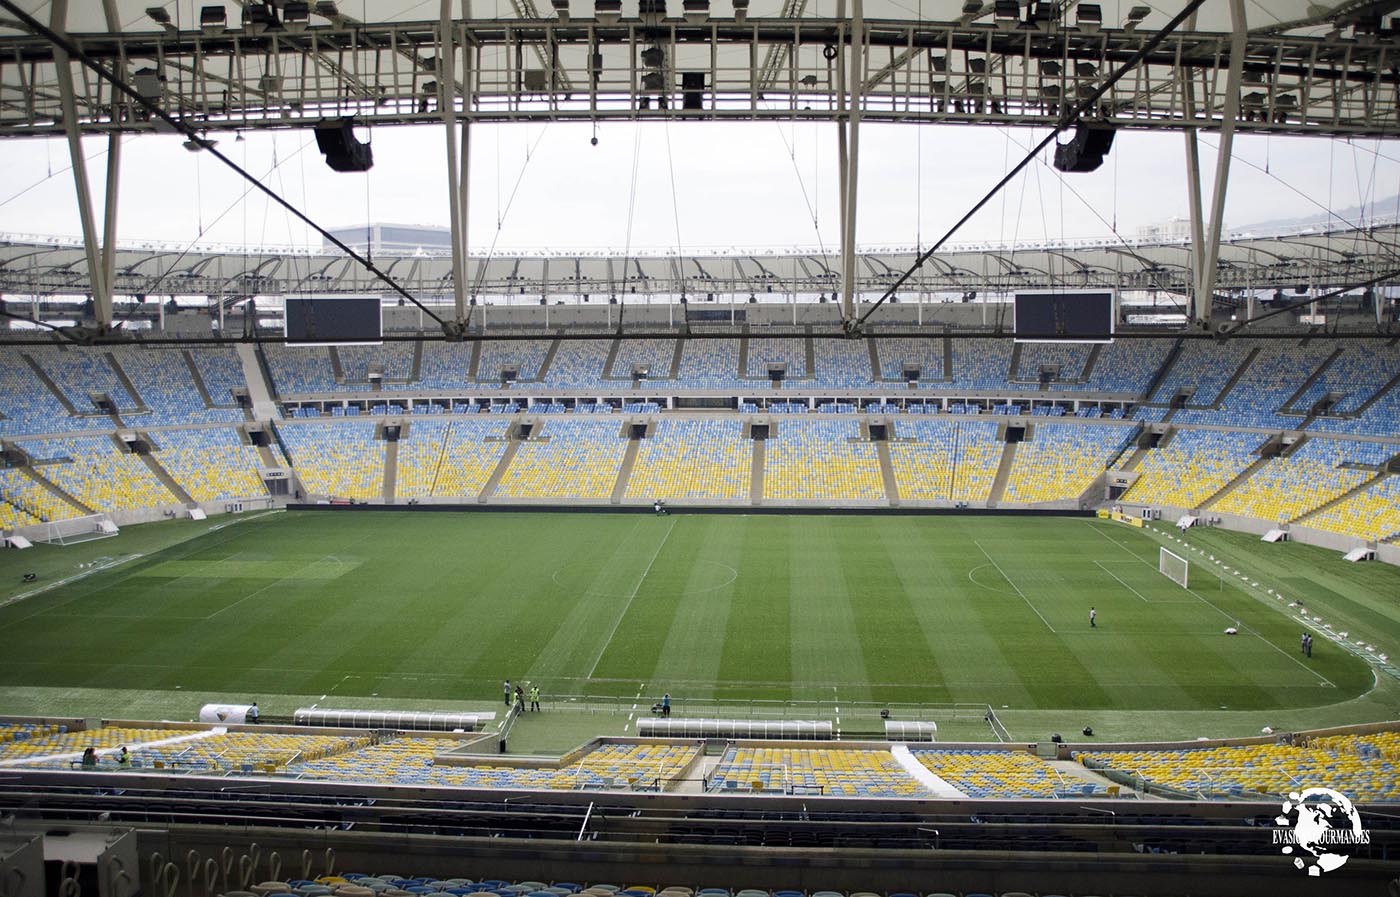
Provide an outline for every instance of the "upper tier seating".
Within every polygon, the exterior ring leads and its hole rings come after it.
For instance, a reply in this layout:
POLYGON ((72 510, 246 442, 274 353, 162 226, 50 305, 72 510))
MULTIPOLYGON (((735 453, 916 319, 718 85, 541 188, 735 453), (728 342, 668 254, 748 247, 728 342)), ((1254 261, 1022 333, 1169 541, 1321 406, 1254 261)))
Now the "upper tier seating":
POLYGON ((338 359, 343 378, 357 389, 370 382, 369 375, 372 366, 377 366, 387 389, 400 389, 405 387, 400 382, 410 380, 414 351, 413 344, 404 342, 393 342, 377 346, 345 345, 335 347, 333 351, 338 359))
POLYGON ((90 401, 86 401, 80 411, 93 413, 82 417, 70 415, 64 406, 42 381, 26 360, 31 348, 25 347, 0 353, 0 411, 4 416, 0 421, 0 432, 9 437, 21 435, 75 431, 113 426, 110 416, 97 414, 90 401))
POLYGON ((860 340, 815 338, 810 340, 812 346, 815 366, 815 382, 837 388, 872 388, 875 384, 867 342, 860 340))
MULTIPOLYGON (((953 377, 951 388, 980 392, 1005 392, 1011 390, 1010 376, 1011 356, 1014 346, 1006 339, 952 339, 953 377)), ((1016 390, 1025 389, 1025 384, 1015 384, 1016 390)))
POLYGON ((153 436, 158 446, 153 456, 179 485, 197 502, 266 496, 266 489, 259 473, 262 465, 256 448, 244 442, 235 430, 223 427, 188 430, 165 430, 153 436))
POLYGON ((1195 407, 1211 405, 1217 401, 1221 391, 1242 365, 1254 347, 1249 341, 1228 341, 1224 342, 1193 340, 1184 343, 1171 368, 1163 378, 1150 398, 1151 402, 1168 403, 1181 387, 1193 387, 1194 391, 1187 403, 1195 407))
MULTIPOLYGON (((1031 384, 1038 384, 1040 371, 1043 366, 1058 366, 1058 376, 1052 381, 1052 389, 1076 389, 1072 382, 1081 379, 1093 348, 1091 344, 1081 343, 1029 342, 1021 345, 1016 374, 1016 380, 1031 384)), ((1018 388, 1024 388, 1023 383, 1018 383, 1018 388)))
POLYGON ((1193 423, 1270 428, 1296 428, 1302 423, 1302 415, 1279 414, 1299 386, 1329 358, 1333 351, 1331 346, 1321 342, 1302 344, 1292 341, 1278 341, 1263 344, 1245 372, 1221 401, 1219 410, 1182 409, 1173 419, 1173 423, 1193 423))
POLYGON ((545 385, 557 388, 587 388, 598 389, 602 387, 604 370, 613 342, 608 339, 590 340, 561 340, 545 376, 545 385))
POLYGON ((1020 443, 1008 478, 1003 500, 1012 503, 1025 503, 1077 500, 1106 468, 1108 460, 1131 428, 1123 426, 1084 424, 1079 425, 1036 422, 1027 440, 1020 443))
POLYGON ((738 377, 738 341, 723 339, 689 339, 684 342, 681 363, 677 378, 686 388, 709 391, 739 391, 752 390, 761 385, 738 377))
POLYGON ((875 444, 855 440, 861 435, 857 420, 810 420, 791 418, 778 423, 767 442, 764 478, 764 498, 777 500, 810 499, 879 501, 886 497, 875 444))
POLYGON ((1291 520, 1330 501, 1373 476, 1375 472, 1339 467, 1345 463, 1379 465, 1400 451, 1400 446, 1317 438, 1310 438, 1301 446, 1287 455, 1272 460, 1220 500, 1212 510, 1282 522, 1291 520))
POLYGON ((349 383, 337 383, 328 346, 294 346, 279 344, 269 344, 262 348, 272 380, 274 392, 282 396, 310 393, 351 392, 366 391, 370 388, 369 382, 349 383))
POLYGON ((751 791, 879 797, 910 796, 926 796, 924 789, 905 771, 889 751, 833 748, 779 748, 730 746, 709 777, 709 789, 715 791, 751 791))
POLYGON ((1151 450, 1138 466, 1139 478, 1124 496, 1126 501, 1145 504, 1161 504, 1194 509, 1211 497, 1258 458, 1256 452, 1264 437, 1259 434, 1208 430, 1178 430, 1168 444, 1151 450))
MULTIPOLYGON (((174 348, 129 346, 111 347, 112 356, 135 387, 148 412, 123 414, 123 422, 130 426, 151 426, 241 420, 242 414, 234 407, 208 408, 200 396, 182 350, 174 348)), ((226 393, 224 404, 232 407, 233 397, 226 393)))
POLYGON ((620 383, 628 383, 636 366, 644 366, 647 370, 649 380, 665 380, 669 378, 678 340, 668 339, 623 339, 618 342, 617 353, 614 359, 611 376, 620 383))
POLYGON ((627 497, 633 499, 678 499, 739 500, 748 498, 752 471, 752 441, 743 437, 741 420, 679 420, 663 418, 657 422, 654 435, 642 441, 627 485, 627 497))
POLYGON ((767 378, 769 374, 769 365, 786 365, 786 378, 790 380, 801 379, 807 377, 807 340, 792 338, 774 338, 751 336, 747 341, 747 365, 746 376, 753 378, 767 378))
POLYGON ((238 353, 232 346, 212 345, 189 346, 188 353, 214 406, 231 406, 235 404, 232 390, 247 387, 238 353))
POLYGON ((538 427, 529 441, 520 444, 511 463, 495 490, 497 495, 518 498, 546 499, 550 498, 609 499, 616 483, 628 440, 622 437, 618 420, 592 416, 560 417, 549 419, 540 433, 538 427))
POLYGON ((995 421, 961 418, 900 420, 895 426, 895 436, 915 442, 896 441, 889 444, 890 456, 901 499, 906 500, 985 502, 989 496, 1004 447, 997 437, 998 428, 995 421))
POLYGON ((462 342, 424 342, 421 348, 420 368, 417 385, 425 390, 447 390, 463 387, 471 382, 469 374, 475 344, 462 342))
POLYGON ((914 338, 896 337, 874 340, 880 364, 880 375, 882 379, 894 382, 903 381, 905 367, 919 368, 921 381, 940 381, 944 379, 944 338, 914 338))
POLYGON ((517 382, 537 380, 553 342, 550 338, 519 340, 491 341, 479 343, 476 383, 501 385, 503 370, 515 369, 517 382))
POLYGON ((1328 348, 1342 350, 1321 372, 1317 379, 1295 398, 1291 406, 1299 412, 1307 412, 1314 404, 1331 393, 1339 393, 1340 397, 1328 413, 1355 413, 1361 405, 1371 398, 1400 371, 1400 348, 1380 341, 1367 341, 1346 340, 1327 343, 1328 348))
POLYGON ((120 412, 134 411, 141 404, 123 385, 105 350, 86 350, 80 347, 41 344, 25 348, 25 353, 37 363, 79 413, 89 413, 97 410, 93 397, 104 393, 120 412))
POLYGON ((1121 339, 1102 346, 1096 362, 1085 382, 1076 392, 1140 395, 1146 391, 1152 379, 1159 371, 1169 355, 1174 340, 1165 338, 1121 339))
POLYGON ((342 499, 377 500, 382 499, 384 445, 375 439, 376 425, 374 421, 347 421, 335 423, 286 423, 280 428, 301 482, 309 495, 323 495, 342 499))

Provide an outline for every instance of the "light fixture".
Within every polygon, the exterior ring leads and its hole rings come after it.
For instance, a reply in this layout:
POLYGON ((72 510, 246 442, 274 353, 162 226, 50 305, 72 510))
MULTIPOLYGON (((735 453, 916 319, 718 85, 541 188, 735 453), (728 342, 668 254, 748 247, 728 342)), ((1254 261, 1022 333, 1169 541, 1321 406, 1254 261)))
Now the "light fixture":
POLYGON ((1131 32, 1151 13, 1151 8, 1147 6, 1133 6, 1128 12, 1124 30, 1131 32))
POLYGON ((1101 6, 1097 4, 1080 4, 1076 9, 1076 26, 1080 31, 1088 33, 1097 33, 1102 26, 1103 16, 1101 6))
POLYGON ((570 13, 568 0, 551 0, 551 4, 560 22, 567 24, 570 20, 570 13))
POLYGON ((275 13, 270 7, 258 4, 244 6, 242 12, 242 26, 245 31, 252 34, 259 34, 271 30, 280 30, 280 24, 275 13))
POLYGON ((642 63, 648 68, 654 69, 658 69, 662 67, 664 63, 664 51, 658 46, 652 46, 643 49, 640 55, 642 63))
POLYGON ((998 29, 1005 30, 1015 29, 1019 23, 1020 15, 1020 8, 1017 0, 996 0, 993 11, 994 23, 998 29))
POLYGON ((735 13, 735 18, 737 22, 742 22, 746 20, 749 4, 749 0, 733 0, 733 6, 735 13))
POLYGON ((207 35, 219 34, 227 29, 227 12, 223 5, 202 7, 200 11, 200 27, 202 32, 207 35))
POLYGON ((282 17, 283 25, 289 31, 303 31, 309 24, 310 10, 310 4, 304 0, 288 0, 283 4, 282 17))
POLYGON ((158 24, 165 25, 171 24, 171 19, 167 10, 163 7, 151 7, 146 9, 146 15, 158 24))
POLYGON ((683 0, 683 16, 686 22, 693 25, 703 24, 709 19, 710 5, 709 0, 683 0))
POLYGON ((595 0, 594 8, 595 18, 600 24, 613 25, 620 21, 622 13, 622 5, 621 0, 595 0))

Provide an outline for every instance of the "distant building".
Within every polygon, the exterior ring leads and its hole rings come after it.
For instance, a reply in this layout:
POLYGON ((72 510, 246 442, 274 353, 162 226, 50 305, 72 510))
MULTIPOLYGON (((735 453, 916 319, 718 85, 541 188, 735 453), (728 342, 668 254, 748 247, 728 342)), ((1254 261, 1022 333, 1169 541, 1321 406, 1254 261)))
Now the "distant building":
MULTIPOLYGON (((386 224, 374 224, 330 229, 330 233, 356 251, 376 253, 411 254, 420 252, 432 254, 451 253, 451 236, 449 228, 437 226, 386 224)), ((333 244, 323 238, 323 249, 330 250, 334 248, 333 244)))
POLYGON ((1140 227, 1136 233, 1139 240, 1150 242, 1170 242, 1187 240, 1191 238, 1190 219, 1177 217, 1161 222, 1140 227))

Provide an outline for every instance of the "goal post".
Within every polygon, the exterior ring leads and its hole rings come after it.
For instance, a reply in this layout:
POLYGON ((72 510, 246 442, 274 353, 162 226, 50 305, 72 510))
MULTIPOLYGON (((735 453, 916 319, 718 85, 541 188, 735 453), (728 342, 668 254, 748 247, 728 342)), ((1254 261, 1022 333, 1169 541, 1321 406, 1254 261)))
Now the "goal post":
POLYGON ((65 545, 117 536, 120 532, 108 513, 100 513, 61 520, 47 522, 35 528, 36 532, 29 537, 35 541, 51 544, 65 545))
POLYGON ((1176 554, 1162 546, 1159 550, 1159 572, 1175 582, 1183 588, 1189 588, 1189 563, 1187 559, 1176 554))

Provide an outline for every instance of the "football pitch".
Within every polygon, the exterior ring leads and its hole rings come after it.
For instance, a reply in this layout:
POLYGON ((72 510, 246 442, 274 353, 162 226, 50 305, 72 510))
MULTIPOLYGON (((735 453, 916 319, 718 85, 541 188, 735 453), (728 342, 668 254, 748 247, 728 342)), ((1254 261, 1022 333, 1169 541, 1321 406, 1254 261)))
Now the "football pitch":
MULTIPOLYGON (((1325 608, 1340 625, 1350 618, 1384 643, 1396 634, 1394 595, 1400 572, 1374 564, 1353 582, 1296 561, 1302 546, 1250 546, 1246 536, 1211 534, 1220 547, 1260 564, 1258 587, 1180 545, 1192 564, 1189 590, 1158 573, 1158 540, 1122 524, 1085 518, 547 513, 289 512, 237 523, 0 607, 0 695, 106 689, 255 699, 282 711, 276 696, 308 696, 326 706, 376 702, 494 703, 504 678, 536 684, 552 699, 647 699, 669 691, 679 705, 765 702, 864 705, 989 705, 1009 711, 1276 711, 1341 704, 1374 688, 1373 667, 1321 637, 1311 658, 1301 655, 1295 612, 1267 594, 1269 572, 1289 598, 1325 608), (1262 550, 1293 559, 1296 570, 1252 555, 1262 550)), ((118 540, 68 548, 41 547, 25 561, 119 552, 118 540)))

